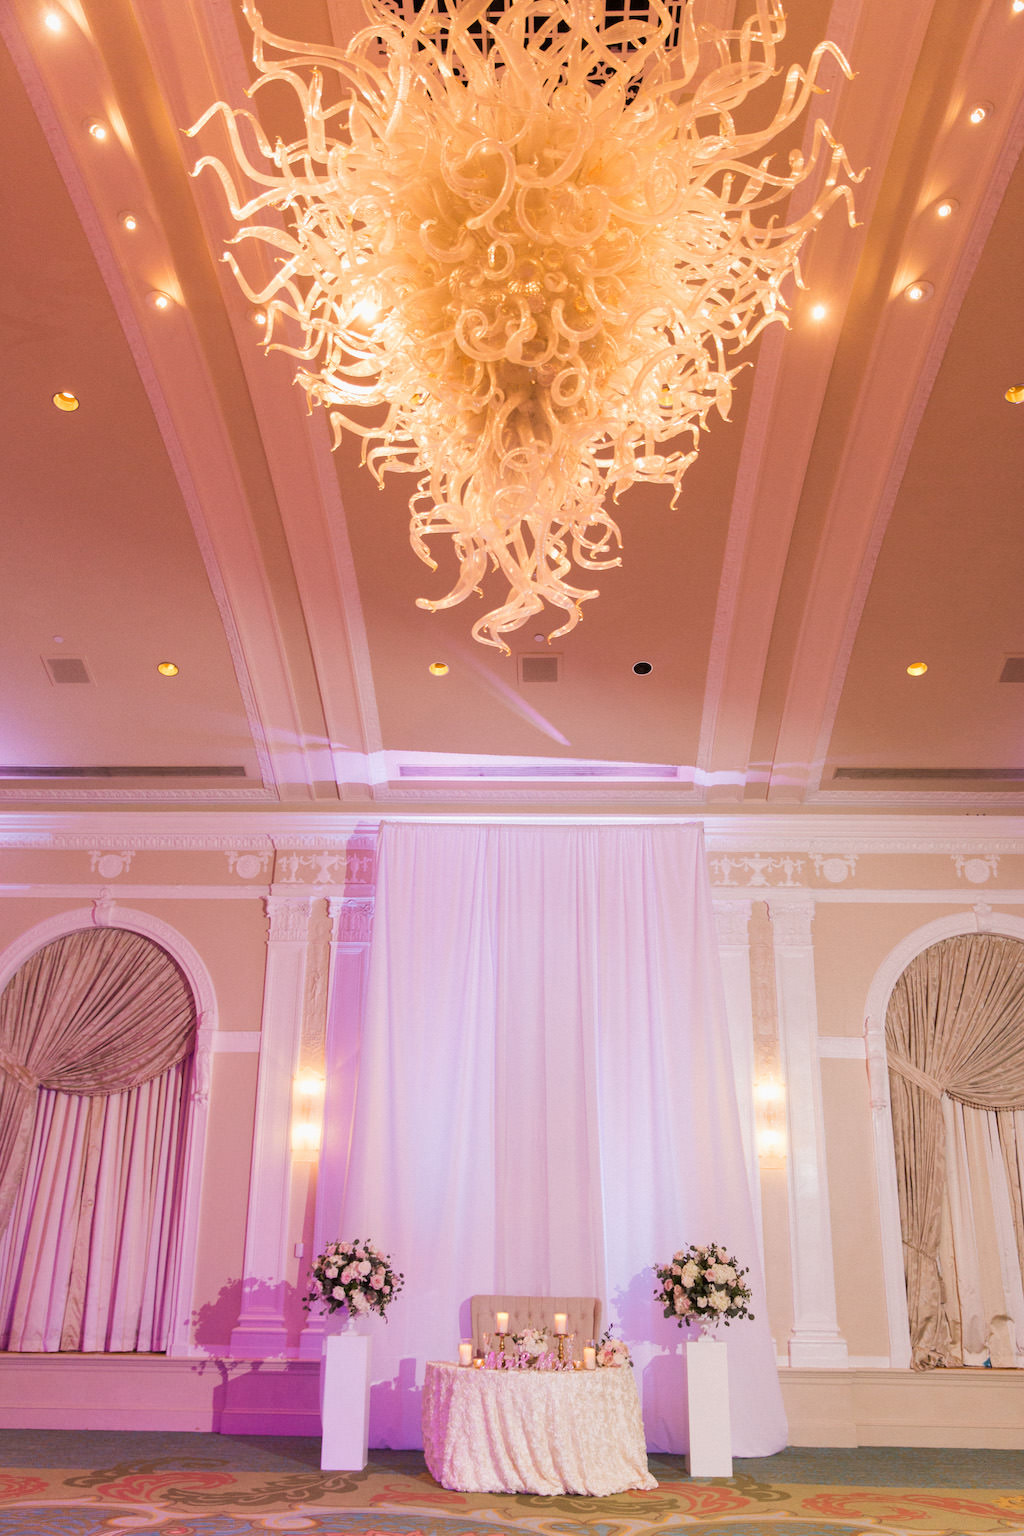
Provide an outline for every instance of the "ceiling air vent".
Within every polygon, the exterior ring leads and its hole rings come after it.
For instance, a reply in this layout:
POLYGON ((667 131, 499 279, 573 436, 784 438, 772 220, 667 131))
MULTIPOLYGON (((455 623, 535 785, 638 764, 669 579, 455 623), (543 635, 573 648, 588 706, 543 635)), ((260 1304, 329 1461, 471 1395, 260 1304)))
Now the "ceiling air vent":
POLYGON ((902 781, 913 780, 939 783, 966 781, 1013 782, 1024 781, 1024 767, 988 768, 922 768, 839 767, 834 770, 833 780, 888 781, 902 781))
POLYGON ((43 657, 45 667, 52 683, 57 685, 66 684, 89 684, 93 681, 83 659, 69 656, 43 657))
POLYGON ((139 765, 64 766, 44 765, 0 765, 0 778, 31 779, 158 778, 188 779, 203 778, 245 778, 246 769, 241 765, 183 766, 139 765))
POLYGON ((1024 656, 1007 656, 999 679, 1000 683, 1024 683, 1024 656))
POLYGON ((560 656, 551 654, 520 654, 517 659, 520 684, 531 683, 554 683, 559 681, 560 656))
POLYGON ((547 762, 532 764, 484 764, 446 765, 400 764, 399 776, 403 778, 446 780, 469 779, 522 780, 527 779, 550 780, 619 780, 623 781, 650 780, 678 781, 681 776, 676 766, 650 764, 580 763, 547 762))

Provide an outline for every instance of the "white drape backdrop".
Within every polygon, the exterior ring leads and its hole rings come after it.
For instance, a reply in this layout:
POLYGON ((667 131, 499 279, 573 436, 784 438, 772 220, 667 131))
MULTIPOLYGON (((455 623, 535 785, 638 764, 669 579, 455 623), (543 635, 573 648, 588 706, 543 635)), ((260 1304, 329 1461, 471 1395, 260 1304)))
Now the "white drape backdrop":
POLYGON ((374 1321, 371 1444, 398 1448, 420 1445, 420 1389, 425 1360, 453 1357, 458 1337, 469 1334, 469 1298, 473 1293, 596 1294, 633 1352, 649 1447, 686 1449, 681 1330, 659 1315, 651 1266, 690 1241, 720 1240, 752 1267, 757 1320, 728 1328, 735 1455, 767 1455, 786 1444, 786 1428, 764 1303, 751 1201, 741 1145, 702 836, 697 826, 384 825, 381 835, 377 893, 351 1155, 338 1236, 371 1239, 391 1252, 407 1283, 386 1324, 374 1321))

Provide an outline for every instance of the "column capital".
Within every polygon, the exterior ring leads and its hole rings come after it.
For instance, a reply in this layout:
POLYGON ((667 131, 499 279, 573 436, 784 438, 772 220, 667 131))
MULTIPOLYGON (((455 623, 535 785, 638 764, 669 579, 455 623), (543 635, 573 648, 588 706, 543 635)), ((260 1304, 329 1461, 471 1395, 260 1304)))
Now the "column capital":
POLYGON ((308 939, 310 920, 314 902, 317 898, 313 896, 286 896, 272 895, 264 898, 269 924, 268 942, 304 942, 308 939))
POLYGON ((771 899, 768 903, 769 914, 776 948, 802 948, 812 946, 812 927, 817 905, 812 897, 805 896, 795 900, 771 899))
POLYGON ((331 924, 331 942, 367 943, 370 937, 374 908, 374 897, 328 897, 328 912, 331 924))
POLYGON ((752 900, 726 900, 714 899, 712 903, 716 926, 719 946, 734 947, 749 947, 749 929, 753 906, 752 900))

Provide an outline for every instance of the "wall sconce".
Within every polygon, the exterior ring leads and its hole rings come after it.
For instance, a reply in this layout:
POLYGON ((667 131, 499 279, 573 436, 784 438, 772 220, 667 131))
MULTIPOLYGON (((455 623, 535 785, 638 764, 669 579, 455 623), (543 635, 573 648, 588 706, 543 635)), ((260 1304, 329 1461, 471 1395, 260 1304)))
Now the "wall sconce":
POLYGON ((291 1145, 294 1162, 316 1162, 321 1147, 325 1085, 324 1078, 308 1072, 295 1077, 293 1084, 293 1112, 291 1128, 291 1145))
POLYGON ((762 1169, 780 1169, 785 1167, 787 1144, 785 1124, 785 1086, 778 1078, 769 1076, 757 1080, 754 1085, 756 1143, 759 1162, 762 1169))

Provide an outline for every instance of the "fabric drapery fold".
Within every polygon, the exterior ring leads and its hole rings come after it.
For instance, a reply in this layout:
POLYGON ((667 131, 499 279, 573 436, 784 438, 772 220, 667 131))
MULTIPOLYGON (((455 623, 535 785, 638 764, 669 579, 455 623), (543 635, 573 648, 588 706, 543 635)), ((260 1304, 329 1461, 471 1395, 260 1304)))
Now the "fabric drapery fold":
POLYGON ((990 934, 964 934, 942 941, 919 954, 896 981, 886 1014, 886 1035, 897 1179, 903 1237, 913 1365, 917 1368, 958 1363, 953 1324, 943 1286, 939 1260, 947 1185, 946 1142, 942 1095, 974 1109, 1009 1112, 1024 1108, 1024 946, 1014 940, 990 934))
POLYGON ((652 1266, 689 1241, 720 1241, 751 1265, 757 1318, 728 1330, 736 1455, 769 1454, 786 1444, 786 1426, 759 1271, 758 1240, 742 1144, 702 834, 697 826, 385 825, 381 832, 365 1018, 358 1036, 359 1065, 352 1147, 339 1223, 340 1235, 371 1238, 393 1254, 407 1289, 374 1337, 371 1439, 376 1446, 420 1445, 420 1391, 426 1359, 451 1358, 459 1335, 468 1336, 472 1294, 596 1295, 633 1353, 648 1441, 654 1449, 680 1450, 687 1444, 680 1354, 685 1334, 660 1314, 652 1266))
POLYGON ((170 1285, 177 1252, 188 1093, 192 1078, 191 1058, 184 1058, 159 1077, 126 1092, 100 1096, 72 1095, 45 1089, 39 1094, 27 1164, 0 1250, 0 1349, 27 1352, 158 1352, 167 1349, 172 1321, 170 1285))
POLYGON ((103 1095, 129 1090, 163 1073, 192 1049, 196 1021, 194 1001, 187 981, 171 957, 150 939, 126 929, 80 929, 49 943, 29 957, 0 994, 0 1218, 0 1232, 7 1223, 26 1161, 37 1085, 74 1094, 103 1095))

